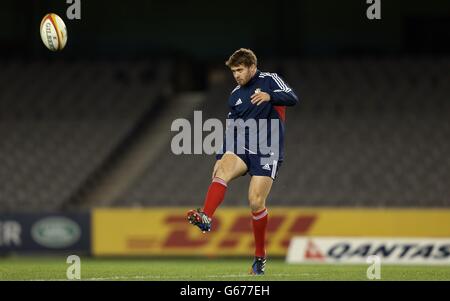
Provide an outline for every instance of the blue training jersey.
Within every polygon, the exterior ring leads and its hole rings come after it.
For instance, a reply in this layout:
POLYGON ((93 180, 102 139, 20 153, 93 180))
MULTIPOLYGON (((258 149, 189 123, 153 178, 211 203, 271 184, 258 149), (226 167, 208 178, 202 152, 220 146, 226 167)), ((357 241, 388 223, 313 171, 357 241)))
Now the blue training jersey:
MULTIPOLYGON (((238 120, 247 121, 252 119, 259 123, 260 120, 265 120, 269 126, 266 139, 270 146, 272 142, 271 139, 273 131, 270 127, 271 120, 275 120, 278 124, 278 130, 279 160, 282 161, 284 152, 283 148, 286 116, 285 113, 286 106, 295 106, 299 101, 298 97, 290 87, 275 73, 262 72, 258 70, 252 79, 243 86, 238 86, 233 89, 228 99, 228 103, 230 110, 226 120, 238 120), (270 101, 261 103, 259 106, 251 103, 251 96, 257 91, 265 92, 270 95, 270 101)), ((226 146, 226 139, 227 135, 224 136, 224 144, 221 150, 215 158, 220 159, 227 149, 226 146)), ((258 132, 245 132, 248 141, 248 135, 258 135, 258 132)), ((251 153, 260 153, 257 149, 251 150, 245 149, 251 153)))

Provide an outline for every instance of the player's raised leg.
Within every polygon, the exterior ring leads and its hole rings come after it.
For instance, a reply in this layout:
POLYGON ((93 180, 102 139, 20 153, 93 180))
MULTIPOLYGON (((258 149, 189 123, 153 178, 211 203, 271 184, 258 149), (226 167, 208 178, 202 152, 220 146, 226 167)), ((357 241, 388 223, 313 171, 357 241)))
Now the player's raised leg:
POLYGON ((268 212, 266 208, 265 203, 271 189, 273 182, 273 178, 266 176, 252 176, 249 189, 249 200, 252 213, 252 221, 255 244, 255 259, 252 266, 251 273, 258 275, 263 275, 265 271, 266 258, 265 241, 268 219, 268 212))
POLYGON ((190 210, 187 215, 189 222, 199 227, 203 232, 210 231, 213 216, 215 211, 224 199, 228 183, 232 180, 246 173, 247 169, 247 166, 242 159, 233 153, 227 152, 222 156, 221 160, 216 161, 212 175, 212 182, 208 189, 202 210, 190 210))

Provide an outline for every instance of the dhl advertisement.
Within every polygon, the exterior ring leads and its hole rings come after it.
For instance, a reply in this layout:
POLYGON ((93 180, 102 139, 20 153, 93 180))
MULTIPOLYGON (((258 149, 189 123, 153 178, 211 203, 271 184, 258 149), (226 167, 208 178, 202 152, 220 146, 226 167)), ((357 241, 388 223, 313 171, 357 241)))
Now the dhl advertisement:
MULTIPOLYGON (((253 236, 250 211, 246 208, 237 208, 223 207, 216 211, 211 232, 203 233, 196 227, 190 225, 186 218, 186 212, 191 208, 103 209, 99 208, 92 211, 92 245, 94 255, 138 255, 142 256, 149 255, 162 256, 166 255, 193 256, 248 256, 253 254, 253 236)), ((429 210, 423 209, 342 209, 287 207, 274 207, 269 209, 266 249, 271 256, 286 256, 291 238, 300 236, 369 237, 411 237, 446 238, 450 237, 450 210, 438 209, 429 210)))

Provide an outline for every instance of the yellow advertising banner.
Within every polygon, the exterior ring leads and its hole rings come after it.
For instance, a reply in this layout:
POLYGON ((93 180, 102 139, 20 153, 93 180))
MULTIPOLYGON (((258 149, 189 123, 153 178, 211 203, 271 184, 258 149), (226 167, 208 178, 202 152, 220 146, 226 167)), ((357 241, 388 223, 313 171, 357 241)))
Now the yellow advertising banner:
MULTIPOLYGON (((212 231, 204 234, 196 227, 190 225, 186 218, 186 213, 190 208, 100 209, 93 210, 92 231, 93 255, 161 255, 198 256, 248 256, 254 253, 254 245, 250 211, 246 208, 239 208, 222 207, 217 210, 213 220, 212 231)), ((292 236, 302 236, 403 237, 450 237, 450 209, 345 209, 323 208, 281 207, 269 208, 269 217, 266 248, 269 256, 285 256, 292 236)))

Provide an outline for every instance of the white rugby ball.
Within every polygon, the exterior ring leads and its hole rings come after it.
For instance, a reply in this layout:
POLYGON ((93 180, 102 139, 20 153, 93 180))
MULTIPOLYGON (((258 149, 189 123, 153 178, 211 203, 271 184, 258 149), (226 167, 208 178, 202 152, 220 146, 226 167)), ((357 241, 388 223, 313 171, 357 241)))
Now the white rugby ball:
POLYGON ((57 15, 53 13, 48 13, 50 14, 45 15, 41 22, 40 29, 41 38, 44 44, 49 50, 54 51, 58 51, 62 50, 66 46, 67 40, 67 30, 64 21, 57 15))

